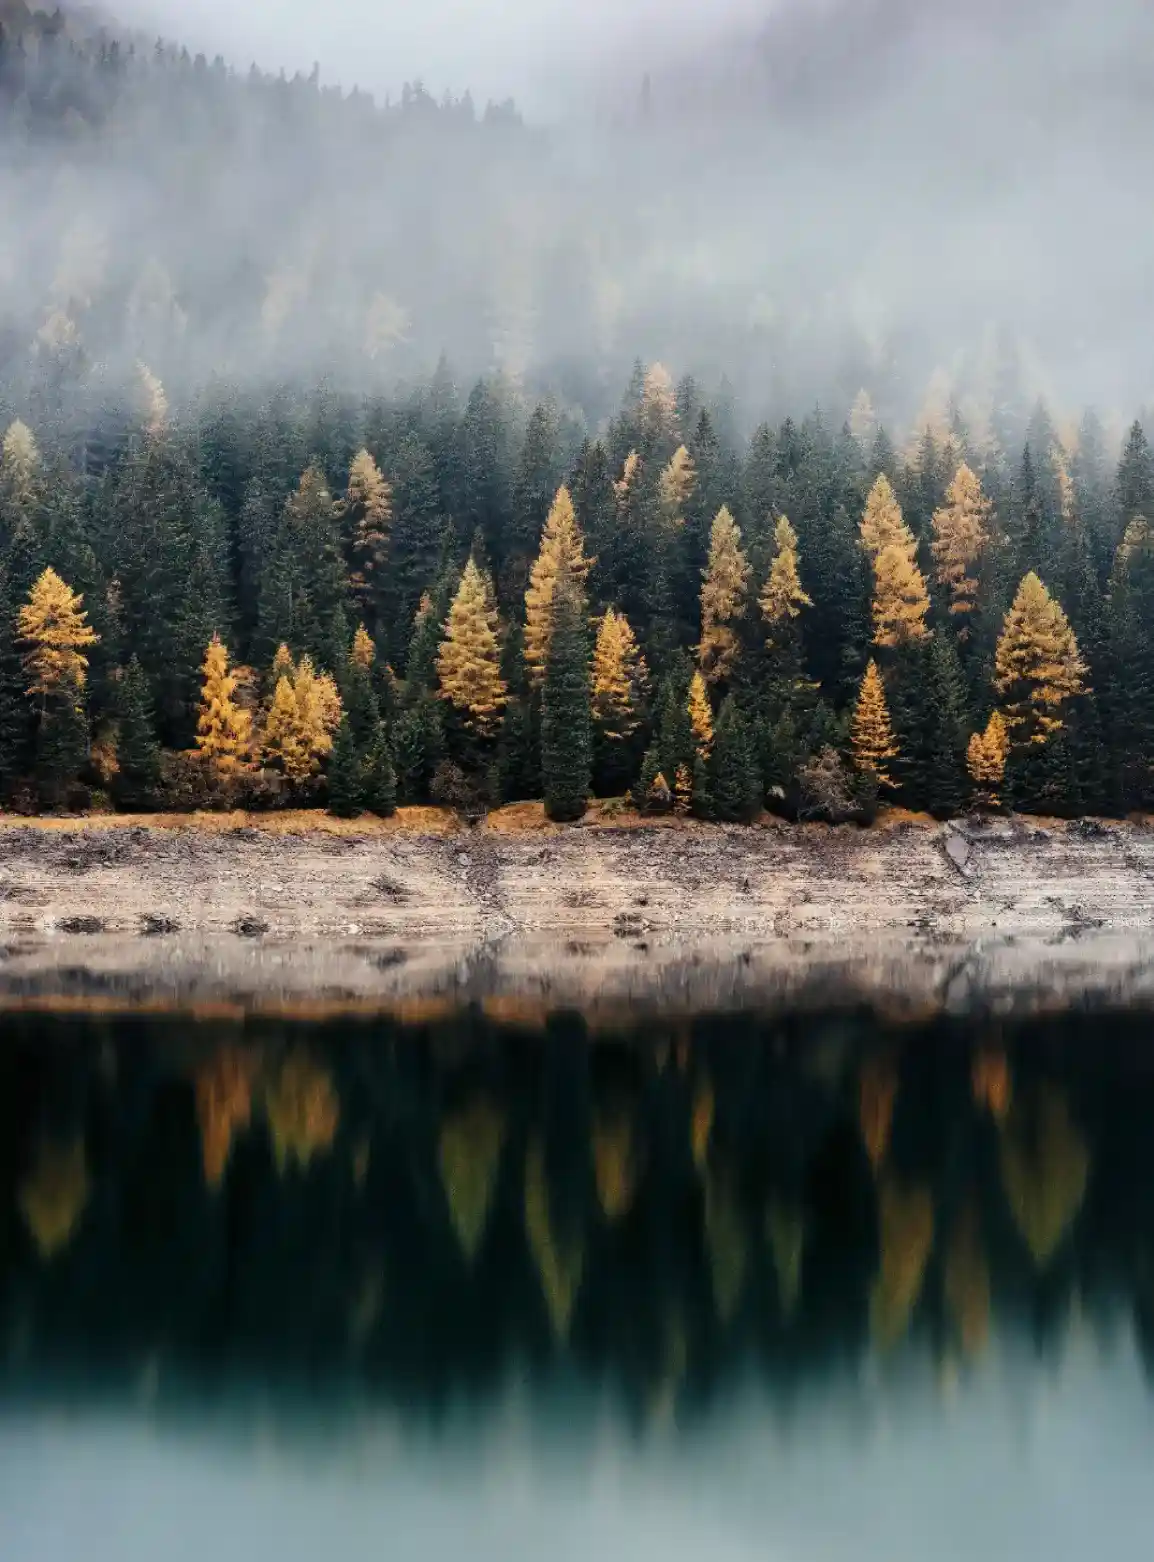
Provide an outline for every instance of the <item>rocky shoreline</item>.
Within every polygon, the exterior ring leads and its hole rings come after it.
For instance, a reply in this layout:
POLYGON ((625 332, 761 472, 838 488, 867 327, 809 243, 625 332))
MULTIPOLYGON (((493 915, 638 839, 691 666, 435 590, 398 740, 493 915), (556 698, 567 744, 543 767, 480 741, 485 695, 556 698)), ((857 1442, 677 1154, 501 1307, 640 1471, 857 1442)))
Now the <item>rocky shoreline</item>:
POLYGON ((250 1008, 371 1008, 421 1000, 590 1005, 643 1002, 688 1007, 865 999, 899 1009, 1080 1001, 1143 1001, 1154 989, 1154 830, 1143 823, 1014 819, 950 823, 898 816, 871 830, 766 823, 756 827, 611 825, 511 829, 498 817, 477 827, 330 827, 101 819, 0 824, 0 1001, 222 1004, 250 1008))

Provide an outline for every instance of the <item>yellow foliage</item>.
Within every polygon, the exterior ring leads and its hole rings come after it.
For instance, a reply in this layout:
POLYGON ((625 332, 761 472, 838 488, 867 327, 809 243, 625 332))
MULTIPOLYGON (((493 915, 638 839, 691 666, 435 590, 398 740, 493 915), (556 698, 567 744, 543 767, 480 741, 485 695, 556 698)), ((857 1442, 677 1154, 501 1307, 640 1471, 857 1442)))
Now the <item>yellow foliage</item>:
POLYGON ((924 579, 916 562, 917 545, 912 533, 906 524, 892 488, 884 474, 880 474, 872 487, 860 527, 861 542, 872 562, 874 574, 873 619, 875 644, 894 648, 925 637, 929 599, 924 579))
POLYGON ((20 608, 18 616, 18 634, 28 648, 21 659, 29 680, 27 693, 48 696, 66 686, 76 690, 83 688, 87 672, 87 657, 82 653, 99 640, 81 607, 82 600, 50 566, 44 570, 33 586, 27 603, 20 608))
POLYGON ((880 785, 893 786, 885 764, 899 753, 892 729, 883 684, 875 661, 871 659, 864 674, 851 722, 851 741, 854 766, 859 772, 873 776, 880 785))
POLYGON ((0 446, 0 474, 5 490, 20 508, 32 499, 41 461, 39 450, 32 431, 18 418, 10 424, 0 446))
POLYGON ((249 1126, 252 1109, 252 1092, 256 1069, 254 1057, 234 1047, 223 1046, 201 1064, 195 1074, 195 1098, 202 1143, 202 1154, 205 1180, 213 1191, 221 1186, 236 1131, 249 1126))
POLYGON ((488 1224, 505 1135, 504 1117, 486 1099, 478 1099, 445 1119, 439 1137, 439 1167, 451 1222, 466 1260, 471 1264, 476 1259, 488 1224))
POLYGON ((627 619, 610 607, 600 621, 592 664, 591 693, 593 719, 604 738, 620 742, 635 732, 641 721, 641 706, 647 678, 647 668, 627 619))
POLYGON ((576 1237, 565 1239, 554 1232, 542 1145, 537 1140, 530 1145, 526 1158, 524 1199, 526 1232, 530 1249, 537 1267, 555 1338, 561 1341, 567 1340, 584 1267, 584 1248, 576 1237))
POLYGON ((770 649, 782 638, 785 627, 798 617, 803 609, 812 606, 812 600, 801 587, 798 565, 798 541, 796 533, 787 517, 781 515, 775 526, 775 550, 769 573, 759 599, 759 607, 770 632, 766 638, 770 649))
POLYGON ((1024 577, 1006 618, 995 656, 995 688, 1004 701, 1004 717, 1013 741, 1041 744, 1062 727, 1061 711, 1065 702, 1086 690, 1086 672, 1073 631, 1060 605, 1055 602, 1038 576, 1031 571, 1024 577))
POLYGON ((691 811, 693 796, 693 775, 688 765, 681 764, 676 768, 673 792, 674 806, 675 813, 683 817, 691 811))
POLYGON ((880 1267, 871 1292, 871 1327, 875 1339, 882 1348, 892 1346, 904 1335, 921 1294, 926 1269, 933 1246, 934 1226, 933 1204, 929 1191, 919 1187, 907 1190, 887 1175, 879 1185, 880 1267))
POLYGON ((972 780, 991 805, 998 805, 998 789, 1002 783, 1010 748, 1009 733, 1001 713, 996 710, 991 715, 984 732, 971 734, 967 749, 967 769, 972 780))
POLYGON ((935 579, 950 595, 949 613, 956 615, 969 614, 974 607, 979 584, 972 570, 989 542, 989 521, 992 505, 984 496, 979 479, 966 463, 961 463, 946 493, 945 504, 934 512, 932 519, 934 538, 931 549, 935 566, 935 579))
POLYGON ((630 450, 623 465, 621 478, 615 481, 613 486, 618 510, 623 508, 638 482, 642 466, 640 456, 636 450, 630 450))
POLYGON ((972 1068, 972 1091, 975 1102, 985 1107, 997 1122, 1004 1122, 1009 1113, 1013 1098, 1013 1084, 1008 1060, 1002 1051, 983 1049, 975 1055, 972 1068))
POLYGON ((698 651, 702 671, 709 682, 719 682, 731 677, 739 652, 739 643, 733 625, 744 615, 750 568, 741 547, 741 533, 727 507, 722 506, 712 522, 709 554, 701 591, 702 636, 698 651))
POLYGON ((90 1186, 83 1138, 78 1137, 64 1145, 46 1141, 40 1144, 35 1165, 20 1185, 18 1200, 21 1212, 42 1259, 48 1260, 67 1246, 88 1202, 90 1186))
POLYGON ((944 1278, 944 1292, 947 1309, 965 1355, 979 1354, 988 1341, 990 1321, 990 1275, 983 1248, 976 1206, 971 1203, 965 1207, 954 1224, 947 1248, 944 1278))
POLYGON ((264 1104, 278 1170, 282 1174, 294 1161, 305 1170, 316 1154, 331 1149, 340 1118, 339 1101, 330 1074, 303 1051, 296 1051, 288 1056, 265 1087, 264 1104))
POLYGON ((146 364, 138 361, 137 372, 140 385, 140 393, 144 411, 144 423, 145 431, 150 437, 155 438, 162 434, 167 426, 169 409, 168 399, 162 383, 146 364))
POLYGON ((704 680, 700 672, 694 672, 689 687, 687 707, 692 731, 698 755, 703 759, 707 758, 712 747, 713 737, 712 711, 704 680))
POLYGON ((238 680, 229 672, 228 653, 218 634, 214 635, 207 649, 202 669, 203 679, 196 742, 202 756, 214 765, 220 775, 232 775, 248 761, 251 743, 251 714, 234 700, 238 680))
POLYGON ((350 654, 353 663, 365 671, 371 671, 376 655, 374 643, 363 624, 358 624, 350 654))
POLYGON ((732 1320, 741 1298, 748 1262, 748 1244, 739 1206, 729 1177, 719 1172, 707 1172, 705 1180, 704 1218, 706 1247, 709 1258, 715 1304, 718 1316, 723 1324, 732 1320))
POLYGON ((647 369, 644 381, 641 409, 643 422, 649 431, 656 434, 671 428, 676 416, 676 401, 673 380, 669 371, 661 362, 656 362, 647 369))
POLYGON ((553 601, 559 573, 565 566, 576 583, 584 585, 592 560, 585 557, 583 540, 568 488, 562 486, 558 490, 546 520, 538 555, 531 569, 529 585, 525 595, 526 609, 524 656, 531 677, 537 684, 543 680, 552 632, 553 601))
POLYGON ((341 719, 342 708, 339 692, 330 674, 316 674, 311 658, 305 655, 291 673, 280 674, 261 732, 261 745, 264 758, 280 763, 286 776, 295 781, 318 772, 322 760, 332 749, 332 734, 341 719))
POLYGON ((662 515, 668 524, 679 525, 684 522, 684 512, 696 485, 696 469, 686 446, 680 445, 663 470, 658 482, 658 500, 662 515))
POLYGON ((361 449, 351 463, 344 503, 339 507, 341 515, 353 512, 356 518, 352 542, 354 565, 351 584, 363 599, 375 583, 386 562, 392 516, 392 489, 367 449, 361 449))
POLYGON ((883 474, 879 474, 870 491, 860 527, 860 540, 873 563, 887 547, 894 546, 908 549, 913 542, 912 534, 904 521, 901 509, 888 478, 883 474))
POLYGON ((1002 1128, 1000 1159, 1003 1185, 1014 1220, 1039 1269, 1046 1268, 1083 1205, 1090 1165, 1088 1149, 1059 1090, 1045 1085, 1034 1103, 1013 1105, 1002 1128))
POLYGON ((593 1165, 599 1203, 607 1221, 614 1223, 623 1218, 632 1206, 635 1194, 635 1155, 631 1120, 622 1113, 595 1119, 592 1132, 593 1165))
POLYGON ((875 1171, 879 1170, 887 1155, 891 1136, 898 1086, 898 1076, 893 1061, 887 1057, 868 1059, 862 1067, 859 1083, 859 1121, 863 1142, 869 1159, 875 1171))
POLYGON ((507 687, 500 673, 497 611, 490 582, 470 556, 449 614, 445 634, 436 656, 441 698, 450 702, 464 717, 465 725, 483 737, 495 736, 507 698, 507 687))
POLYGON ((783 1316, 788 1319, 794 1315, 800 1295, 805 1234, 804 1218, 800 1208, 772 1199, 766 1214, 766 1232, 772 1253, 780 1303, 783 1316))
POLYGON ((646 808, 652 812, 660 812, 668 808, 672 798, 671 790, 663 774, 659 771, 650 784, 645 801, 646 808))

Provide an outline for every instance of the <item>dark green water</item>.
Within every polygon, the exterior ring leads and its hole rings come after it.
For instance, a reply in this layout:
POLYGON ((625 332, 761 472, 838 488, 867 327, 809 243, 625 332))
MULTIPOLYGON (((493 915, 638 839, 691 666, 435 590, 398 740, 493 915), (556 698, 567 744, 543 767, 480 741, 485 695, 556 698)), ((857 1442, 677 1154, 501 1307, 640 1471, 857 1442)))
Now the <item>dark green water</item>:
POLYGON ((868 1015, 702 1017, 591 1032, 575 1015, 513 1027, 472 1011, 416 1024, 52 1020, 9 1015, 0 1034, 0 1557, 29 1559, 406 1558, 764 1558, 910 1562, 939 1559, 1147 1557, 1154 1530, 1154 1027, 1145 1015, 1077 1015, 1009 1024, 937 1021, 891 1027, 868 1015))

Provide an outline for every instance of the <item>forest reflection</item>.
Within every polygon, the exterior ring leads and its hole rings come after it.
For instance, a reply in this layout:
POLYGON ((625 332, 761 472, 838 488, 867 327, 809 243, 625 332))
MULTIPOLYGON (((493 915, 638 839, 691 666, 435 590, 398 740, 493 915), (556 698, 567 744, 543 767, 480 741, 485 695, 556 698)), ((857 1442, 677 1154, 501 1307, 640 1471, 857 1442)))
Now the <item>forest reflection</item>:
POLYGON ((433 1422, 463 1397, 484 1405, 515 1375, 532 1388, 565 1381, 611 1390, 637 1430, 689 1426, 735 1386, 753 1380, 791 1402, 833 1371, 888 1370, 913 1357, 955 1381, 1010 1337, 1039 1353, 1061 1353, 1073 1331, 1133 1331, 1146 1364, 1154 1364, 1154 1085, 1145 1016, 1075 1014, 1010 1024, 934 1020, 892 1026, 869 1014, 707 1016, 594 1030, 572 1013, 518 1026, 472 1010, 415 1021, 199 1023, 9 1015, 0 1047, 0 1319, 6 1329, 5 1394, 35 1395, 51 1385, 154 1396, 245 1392, 371 1397, 433 1422))

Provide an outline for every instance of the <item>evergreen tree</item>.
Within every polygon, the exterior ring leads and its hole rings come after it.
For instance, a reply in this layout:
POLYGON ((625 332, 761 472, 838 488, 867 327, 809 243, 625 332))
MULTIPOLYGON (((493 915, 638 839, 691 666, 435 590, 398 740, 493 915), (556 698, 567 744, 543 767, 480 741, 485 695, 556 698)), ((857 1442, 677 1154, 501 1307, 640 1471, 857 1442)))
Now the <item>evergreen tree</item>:
MULTIPOLYGON (((527 426, 514 481, 511 523, 506 540, 507 554, 505 559, 502 600, 511 603, 523 595, 527 587, 530 564, 537 551, 548 514, 561 477, 560 423, 556 407, 549 401, 535 407, 527 426)), ((587 494, 577 491, 572 496, 578 508, 587 494)))
POLYGON ((397 804, 397 780, 392 749, 383 723, 379 723, 362 772, 362 805, 379 817, 390 817, 395 813, 397 804))
POLYGON ((365 766, 356 741, 347 712, 343 715, 334 737, 328 767, 328 785, 329 811, 338 817, 353 818, 363 810, 365 796, 365 766))
POLYGON ((579 579, 562 559, 551 596, 552 617, 542 698, 542 766, 546 812, 550 818, 558 821, 579 819, 585 811, 591 787, 591 736, 586 607, 579 579))
POLYGON ((26 681, 16 633, 16 615, 6 575, 0 570, 0 795, 9 795, 16 782, 27 774, 30 769, 33 713, 26 696, 26 681))
POLYGON ((730 693, 723 702, 714 731, 713 746, 707 764, 709 798, 713 816, 723 821, 746 822, 753 818, 761 807, 761 785, 754 760, 744 719, 734 696, 730 693))
POLYGON ((273 558, 265 574, 257 642, 265 654, 282 641, 298 652, 307 653, 319 666, 333 668, 341 666, 349 639, 348 591, 340 533, 341 506, 334 501, 321 468, 315 462, 306 468, 294 493, 287 499, 273 558))
POLYGON ((137 658, 132 656, 119 684, 117 718, 117 769, 111 787, 118 806, 138 810, 154 804, 160 779, 160 751, 155 735, 150 686, 137 658))
POLYGON ((700 598, 702 631, 698 652, 702 674, 710 684, 725 683, 733 676, 740 648, 736 626, 745 612, 750 568, 741 547, 741 533, 728 509, 724 505, 715 516, 711 529, 708 565, 703 574, 700 598))

